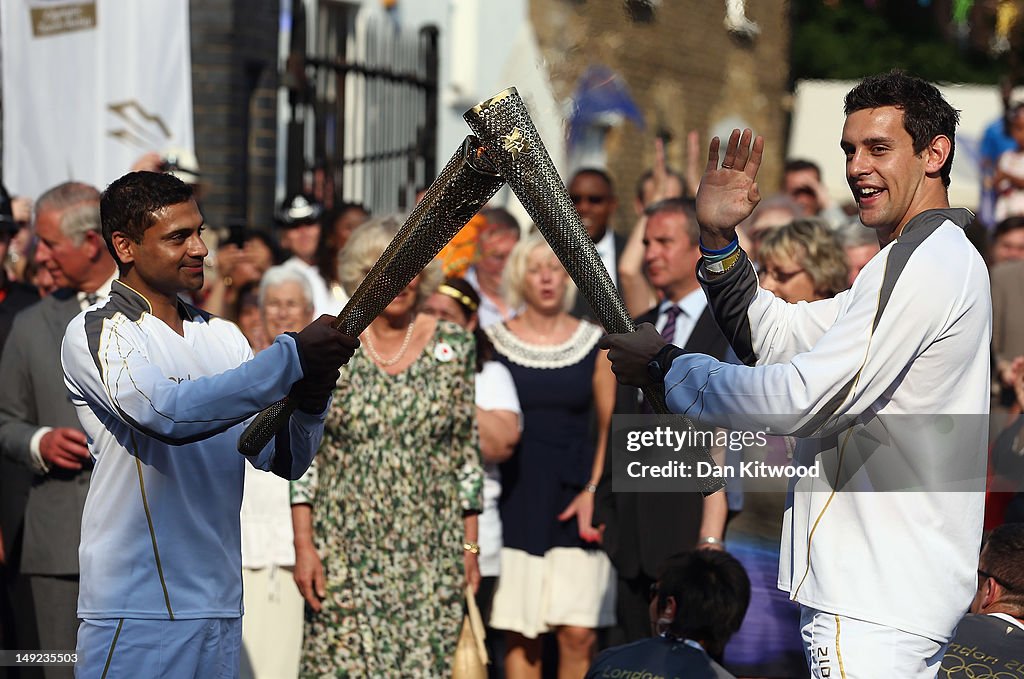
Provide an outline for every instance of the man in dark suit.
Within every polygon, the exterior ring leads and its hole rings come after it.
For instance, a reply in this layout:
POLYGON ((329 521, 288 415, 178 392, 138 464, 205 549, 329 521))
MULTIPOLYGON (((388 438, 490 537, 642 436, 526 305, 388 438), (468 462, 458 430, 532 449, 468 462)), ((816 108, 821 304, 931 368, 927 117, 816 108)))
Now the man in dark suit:
MULTIPOLYGON (((617 203, 611 178, 605 171, 595 168, 583 168, 575 173, 568 185, 569 195, 584 225, 615 285, 619 288, 618 259, 626 244, 627 239, 610 228, 609 222, 617 207, 617 203)), ((599 323, 589 304, 582 295, 578 295, 571 313, 575 316, 599 323)))
MULTIPOLYGON (((37 200, 34 226, 38 239, 37 262, 48 269, 60 289, 16 317, 0 361, 0 451, 5 458, 35 472, 25 509, 20 571, 29 577, 41 649, 71 651, 77 646, 78 550, 81 519, 92 465, 77 415, 67 396, 59 354, 67 323, 84 308, 108 293, 117 269, 100 233, 99 192, 92 186, 68 182, 46 192, 37 200)), ((72 677, 70 667, 45 667, 46 677, 72 677)))
MULTIPOLYGON (((698 493, 612 493, 609 454, 595 500, 595 525, 605 524, 603 544, 618 573, 617 627, 609 641, 616 644, 627 643, 650 636, 649 615, 649 588, 655 581, 660 563, 673 554, 698 547, 721 550, 728 510, 724 493, 720 492, 705 498, 698 493)), ((649 280, 664 299, 659 305, 638 318, 636 322, 652 322, 662 335, 688 351, 704 353, 723 359, 730 353, 729 345, 712 316, 705 296, 696 279, 696 267, 701 255, 698 245, 699 230, 691 202, 676 198, 656 203, 648 208, 644 237, 645 267, 649 280)), ((649 413, 638 389, 619 386, 615 413, 622 414, 649 413)))

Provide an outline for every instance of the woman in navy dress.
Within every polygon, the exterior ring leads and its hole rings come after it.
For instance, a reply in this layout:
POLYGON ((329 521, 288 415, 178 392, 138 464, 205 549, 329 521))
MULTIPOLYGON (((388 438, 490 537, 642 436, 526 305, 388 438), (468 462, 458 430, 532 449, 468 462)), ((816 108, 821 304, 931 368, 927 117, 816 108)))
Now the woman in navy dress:
POLYGON ((614 404, 615 381, 606 357, 595 345, 604 332, 597 326, 568 315, 576 291, 564 269, 543 239, 535 235, 522 240, 511 253, 505 272, 505 287, 510 307, 524 309, 517 317, 487 329, 499 359, 512 373, 522 407, 524 428, 517 451, 501 468, 503 488, 500 506, 504 537, 501 559, 501 577, 493 604, 491 626, 508 631, 506 673, 509 679, 541 676, 541 635, 554 630, 559 646, 559 677, 583 677, 596 649, 596 628, 614 624, 615 577, 613 568, 599 546, 600 532, 592 526, 594 491, 603 466, 608 426, 614 404))

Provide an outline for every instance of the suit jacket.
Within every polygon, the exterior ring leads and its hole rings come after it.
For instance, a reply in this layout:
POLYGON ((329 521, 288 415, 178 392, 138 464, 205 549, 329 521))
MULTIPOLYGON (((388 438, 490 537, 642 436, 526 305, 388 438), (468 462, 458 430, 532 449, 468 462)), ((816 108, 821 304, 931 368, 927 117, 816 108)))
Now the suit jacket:
MULTIPOLYGON (((589 303, 583 296, 578 294, 573 307, 570 313, 575 316, 592 322, 601 325, 601 322, 593 311, 589 303)), ((622 252, 627 242, 627 237, 615 232, 613 234, 616 262, 615 270, 609 272, 616 289, 620 289, 620 284, 618 272, 618 262, 622 252)))
MULTIPOLYGON (((666 558, 678 552, 693 549, 698 541, 703 509, 703 496, 697 492, 679 492, 613 493, 611 477, 612 454, 609 449, 595 499, 595 525, 605 524, 603 547, 622 578, 631 579, 643 574, 652 579, 657 578, 657 569, 666 558)), ((697 321, 684 347, 687 352, 702 353, 723 360, 729 351, 729 344, 714 320, 710 308, 706 308, 697 321)), ((637 414, 641 412, 638 389, 619 385, 615 414, 637 414)), ((646 322, 655 324, 659 311, 655 308, 636 319, 638 324, 646 322)))
MULTIPOLYGON (((61 345, 67 324, 82 310, 74 290, 60 290, 17 315, 0 360, 0 449, 5 459, 32 469, 29 441, 40 426, 81 428, 64 383, 60 354, 61 345)), ((91 473, 91 461, 82 471, 73 471, 55 468, 45 475, 35 475, 29 492, 24 519, 24 533, 20 569, 25 574, 72 575, 78 574, 78 550, 81 528, 81 518, 91 473)))
POLYGON ((39 300, 39 296, 34 287, 12 281, 7 281, 1 268, 0 270, 0 290, 6 290, 6 294, 2 295, 3 299, 0 303, 0 347, 2 347, 13 323, 13 320, 17 313, 39 300))

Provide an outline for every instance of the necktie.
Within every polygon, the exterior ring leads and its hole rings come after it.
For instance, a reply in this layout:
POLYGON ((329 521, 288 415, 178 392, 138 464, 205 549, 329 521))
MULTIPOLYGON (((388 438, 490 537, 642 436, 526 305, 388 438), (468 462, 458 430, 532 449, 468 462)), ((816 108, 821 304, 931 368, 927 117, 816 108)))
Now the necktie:
POLYGON ((78 297, 81 307, 84 311, 86 309, 96 302, 100 298, 95 293, 91 293, 79 292, 78 297))
POLYGON ((670 344, 674 341, 677 319, 681 312, 678 306, 672 304, 665 312, 666 321, 664 326, 660 332, 661 337, 665 340, 665 342, 670 344))
MULTIPOLYGON (((665 324, 660 332, 661 337, 669 344, 673 343, 675 335, 676 323, 678 316, 682 313, 678 306, 673 304, 666 309, 664 313, 665 317, 665 324)), ((648 401, 644 399, 639 390, 636 390, 637 397, 641 400, 640 408, 640 412, 644 414, 653 414, 653 411, 648 401)))

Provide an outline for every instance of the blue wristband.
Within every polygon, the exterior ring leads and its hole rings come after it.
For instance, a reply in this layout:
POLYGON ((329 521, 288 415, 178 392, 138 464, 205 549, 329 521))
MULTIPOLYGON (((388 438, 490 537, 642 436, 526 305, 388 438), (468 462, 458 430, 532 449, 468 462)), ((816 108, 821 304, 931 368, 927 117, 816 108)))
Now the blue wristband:
POLYGON ((738 237, 734 237, 734 239, 724 248, 717 250, 706 248, 699 239, 699 246, 700 250, 703 255, 717 256, 721 256, 730 254, 732 250, 739 247, 738 237))

